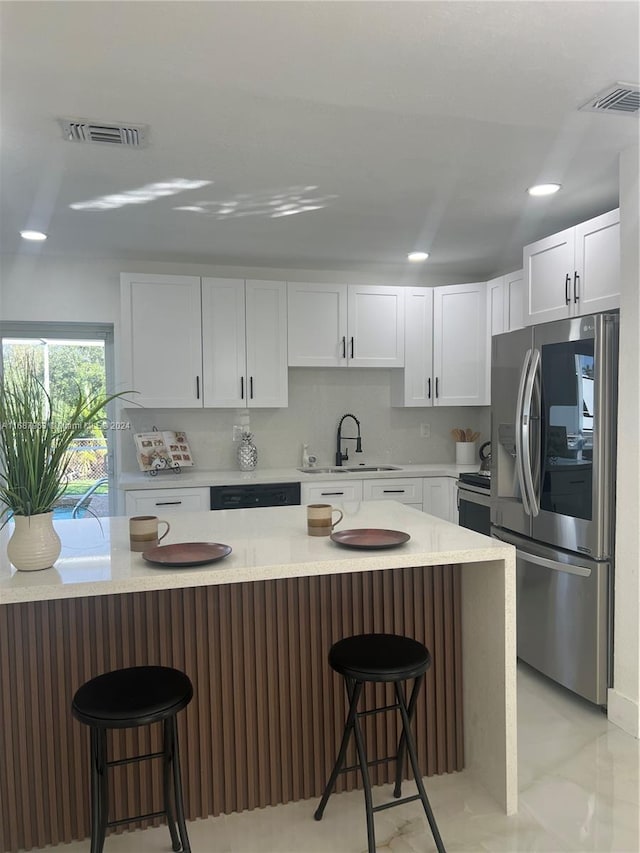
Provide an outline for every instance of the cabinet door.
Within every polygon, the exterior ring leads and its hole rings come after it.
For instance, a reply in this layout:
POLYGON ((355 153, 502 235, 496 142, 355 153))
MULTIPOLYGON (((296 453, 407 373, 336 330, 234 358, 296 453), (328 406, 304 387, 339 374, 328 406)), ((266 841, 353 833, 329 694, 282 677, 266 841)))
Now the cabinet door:
POLYGON ((288 366, 315 366, 334 367, 347 366, 347 284, 320 284, 287 282, 288 315, 288 366))
POLYGON ((505 291, 504 276, 500 276, 487 282, 486 286, 487 294, 488 323, 491 336, 497 335, 507 331, 505 313, 505 291))
POLYGON ((245 327, 245 289, 243 280, 204 278, 202 282, 202 291, 204 390, 204 406, 209 407, 223 407, 242 408, 247 405, 245 327))
POLYGON ((434 362, 435 406, 476 406, 489 404, 489 346, 487 330, 486 282, 434 288, 434 362))
POLYGON ((571 312, 570 302, 574 264, 574 229, 570 228, 524 247, 524 284, 526 299, 525 322, 527 326, 568 317, 571 312))
POLYGON ((504 276, 504 292, 505 302, 504 306, 505 326, 505 331, 512 331, 524 327, 524 272, 522 269, 504 276))
POLYGON ((200 281, 199 277, 122 274, 121 280, 122 339, 121 344, 121 372, 124 387, 137 391, 134 402, 147 408, 202 408, 202 387, 201 308, 200 281))
POLYGON ((434 397, 433 368, 433 288, 421 287, 406 288, 405 299, 405 363, 404 370, 391 372, 391 398, 393 406, 410 407, 419 407, 432 406, 434 397))
POLYGON ((618 308, 620 300, 620 223, 619 210, 615 210, 576 226, 575 231, 575 288, 572 293, 574 313, 580 315, 605 311, 618 308))
POLYGON ((348 326, 347 345, 349 366, 374 367, 402 367, 404 363, 404 288, 386 286, 348 285, 348 326))
POLYGON ((248 395, 248 406, 253 407, 286 407, 288 403, 287 332, 287 291, 285 282, 277 281, 246 281, 246 336, 248 395))
POLYGON ((301 487, 301 503, 305 505, 313 503, 328 503, 339 506, 346 501, 358 501, 362 500, 363 489, 362 480, 343 480, 327 481, 319 483, 315 482, 313 484, 303 483, 301 487))
POLYGON ((453 521, 454 491, 454 479, 449 477, 432 477, 423 479, 423 512, 433 515, 448 521, 453 521))
POLYGON ((144 489, 127 491, 125 495, 125 515, 151 514, 161 517, 164 512, 189 511, 208 511, 210 507, 209 488, 186 488, 144 489))
POLYGON ((417 477, 400 479, 396 478, 363 480, 363 500, 394 500, 402 503, 422 506, 423 496, 422 479, 417 477))

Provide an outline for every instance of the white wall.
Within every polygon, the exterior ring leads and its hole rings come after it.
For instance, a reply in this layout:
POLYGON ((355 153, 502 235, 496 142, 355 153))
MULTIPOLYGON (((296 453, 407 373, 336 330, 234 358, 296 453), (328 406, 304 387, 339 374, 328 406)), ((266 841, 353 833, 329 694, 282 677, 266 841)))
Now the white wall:
POLYGON ((639 207, 640 190, 639 177, 640 149, 636 147, 623 152, 620 159, 621 257, 621 300, 618 431, 616 554, 614 637, 614 689, 609 691, 608 717, 634 736, 640 737, 640 447, 638 438, 640 430, 640 347, 640 295, 639 290, 640 274, 639 251, 640 226, 639 207))

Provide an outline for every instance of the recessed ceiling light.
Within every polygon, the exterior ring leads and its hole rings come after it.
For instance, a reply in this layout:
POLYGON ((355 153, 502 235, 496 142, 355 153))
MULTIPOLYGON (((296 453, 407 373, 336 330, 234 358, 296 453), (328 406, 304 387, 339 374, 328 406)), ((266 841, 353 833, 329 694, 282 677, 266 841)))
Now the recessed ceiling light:
POLYGON ((19 232, 23 239, 34 241, 43 241, 47 239, 47 235, 42 232, 29 230, 24 230, 19 232))
POLYGON ((429 253, 425 252, 421 252, 417 251, 418 252, 413 252, 409 253, 407 257, 409 261, 414 262, 420 262, 424 261, 429 257, 429 253))
POLYGON ((545 196, 555 194, 561 187, 561 185, 556 183, 545 184, 535 185, 527 189, 527 192, 532 196, 545 196))

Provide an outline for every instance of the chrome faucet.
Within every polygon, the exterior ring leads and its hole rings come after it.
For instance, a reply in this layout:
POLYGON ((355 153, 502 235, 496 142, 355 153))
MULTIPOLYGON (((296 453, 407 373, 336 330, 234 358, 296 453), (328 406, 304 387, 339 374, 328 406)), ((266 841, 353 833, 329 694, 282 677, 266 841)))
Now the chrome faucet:
POLYGON ((341 446, 343 440, 356 440, 356 445, 355 452, 362 453, 362 448, 360 426, 360 421, 352 414, 348 413, 343 415, 338 425, 337 432, 336 466, 342 466, 343 461, 348 461, 348 450, 343 453, 341 446), (346 436, 342 436, 341 432, 343 421, 348 418, 352 418, 357 427, 357 436, 352 437, 346 436))

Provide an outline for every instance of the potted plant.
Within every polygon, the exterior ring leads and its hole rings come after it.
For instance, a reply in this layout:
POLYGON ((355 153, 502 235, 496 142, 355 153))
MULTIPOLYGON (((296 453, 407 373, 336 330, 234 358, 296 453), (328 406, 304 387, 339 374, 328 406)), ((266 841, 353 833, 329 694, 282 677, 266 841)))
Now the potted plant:
POLYGON ((61 544, 53 525, 53 510, 66 488, 72 441, 103 419, 105 405, 122 394, 85 393, 79 387, 71 405, 56 405, 31 365, 25 365, 0 377, 0 500, 3 505, 0 513, 1 527, 13 516, 15 528, 8 545, 9 559, 18 570, 29 571, 51 567, 59 555, 61 544))

